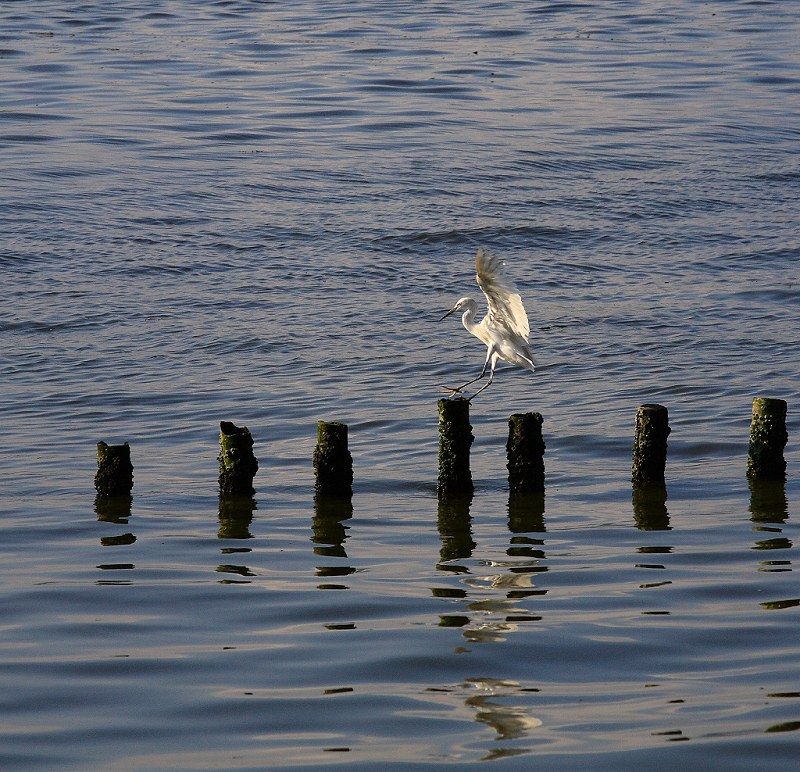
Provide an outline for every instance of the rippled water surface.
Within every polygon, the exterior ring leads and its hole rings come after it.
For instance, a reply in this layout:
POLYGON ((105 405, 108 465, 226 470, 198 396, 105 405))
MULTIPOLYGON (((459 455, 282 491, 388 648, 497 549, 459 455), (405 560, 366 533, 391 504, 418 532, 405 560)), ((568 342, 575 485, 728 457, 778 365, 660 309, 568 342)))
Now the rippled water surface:
POLYGON ((800 746, 800 585, 793 567, 800 493, 797 408, 800 403, 800 47, 799 2, 596 0, 585 2, 129 2, 71 4, 60 1, 0 5, 0 334, 0 486, 0 764, 4 769, 433 768, 491 761, 503 768, 793 769, 800 746), (440 504, 436 496, 438 387, 477 376, 485 351, 454 319, 436 322, 459 296, 476 293, 473 256, 480 245, 504 257, 528 308, 538 370, 500 369, 492 387, 472 403, 474 499, 440 504), (751 399, 762 394, 788 401, 787 484, 749 489, 745 474, 751 399), (670 410, 667 498, 631 496, 630 465, 635 409, 650 401, 670 410), (509 414, 534 410, 544 415, 546 494, 509 503, 504 453, 509 414), (314 501, 311 459, 319 418, 348 423, 355 470, 353 505, 314 501), (216 460, 221 419, 249 426, 260 465, 253 501, 219 502, 216 460), (130 442, 135 470, 133 502, 94 501, 95 442, 130 442))

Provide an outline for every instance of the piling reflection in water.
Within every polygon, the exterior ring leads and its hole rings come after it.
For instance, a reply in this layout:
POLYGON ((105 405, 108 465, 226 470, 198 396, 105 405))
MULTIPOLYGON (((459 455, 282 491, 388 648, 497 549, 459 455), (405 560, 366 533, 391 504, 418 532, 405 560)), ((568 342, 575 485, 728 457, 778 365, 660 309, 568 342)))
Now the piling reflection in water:
MULTIPOLYGON (((128 524, 131 513, 133 497, 127 494, 121 495, 98 495, 95 499, 95 510, 98 522, 103 522, 122 525, 128 524)), ((137 540, 133 533, 128 532, 120 534, 100 537, 100 545, 104 547, 123 546, 134 544, 137 540)), ((100 569, 118 568, 133 568, 131 564, 98 565, 100 569)))
POLYGON ((219 564, 215 570, 217 573, 230 574, 237 576, 245 577, 246 578, 240 580, 227 577, 220 580, 220 584, 249 584, 250 580, 246 577, 253 577, 257 575, 247 567, 243 565, 225 564, 219 564))
POLYGON ((348 496, 318 496, 314 500, 314 514, 312 522, 312 535, 311 540, 315 544, 314 553, 320 555, 346 558, 347 554, 343 544, 347 538, 348 527, 343 523, 352 517, 353 512, 352 499, 348 496))
POLYGON ((461 613, 440 615, 440 626, 464 628, 462 635, 470 642, 498 642, 519 629, 521 623, 538 621, 542 618, 521 606, 520 601, 531 596, 543 595, 548 591, 535 587, 532 575, 549 570, 545 565, 544 540, 525 535, 529 532, 543 532, 544 493, 530 494, 513 494, 509 501, 509 529, 513 535, 506 550, 507 559, 479 561, 478 568, 488 568, 490 572, 478 571, 470 560, 477 545, 473 538, 470 508, 472 497, 440 499, 438 507, 438 527, 441 541, 440 558, 437 569, 466 575, 459 581, 468 588, 432 588, 433 595, 440 598, 467 601, 461 613))
POLYGON ((637 528, 641 530, 671 530, 670 520, 666 504, 668 496, 666 486, 657 484, 634 487, 632 491, 632 500, 634 520, 637 528))
MULTIPOLYGON (((98 522, 109 523, 117 525, 124 525, 128 524, 131 512, 133 498, 130 494, 114 495, 101 495, 96 495, 94 507, 98 522)), ((137 542, 134 533, 127 532, 110 536, 101 536, 100 541, 101 547, 109 547, 128 546, 137 542)), ((112 563, 103 563, 96 566, 100 571, 126 571, 135 569, 135 564, 128 562, 116 562, 112 563)), ((114 579, 102 579, 95 583, 99 585, 126 585, 131 584, 130 580, 114 579)))
POLYGON ((748 482, 750 493, 750 502, 749 509, 752 521, 758 523, 770 523, 783 524, 789 518, 789 509, 788 500, 785 489, 785 482, 781 480, 764 480, 750 478, 748 482))
POLYGON ((104 495, 97 495, 95 498, 95 511, 98 521, 119 524, 127 524, 131 513, 133 498, 131 495, 108 496, 104 495))
POLYGON ((544 514, 545 510, 545 492, 523 493, 510 494, 508 502, 508 527, 510 532, 514 534, 533 532, 545 532, 544 514))
POLYGON ((250 529, 253 518, 253 513, 257 508, 257 504, 254 498, 248 495, 224 495, 219 497, 219 506, 218 515, 220 525, 217 538, 224 539, 248 539, 253 538, 250 529))
POLYGON ((440 560, 437 569, 465 573, 469 572, 467 568, 459 566, 443 565, 453 560, 461 560, 470 558, 476 545, 472 534, 470 509, 472 498, 472 494, 459 497, 440 498, 438 504, 437 525, 441 541, 440 560))

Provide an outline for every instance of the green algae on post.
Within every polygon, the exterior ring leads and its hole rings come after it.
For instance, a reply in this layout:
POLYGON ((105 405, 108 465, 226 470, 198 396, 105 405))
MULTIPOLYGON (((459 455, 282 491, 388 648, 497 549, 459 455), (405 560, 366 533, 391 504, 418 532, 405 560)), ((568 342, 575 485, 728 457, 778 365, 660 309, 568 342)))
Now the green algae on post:
POLYGON ((97 453, 98 467, 94 482, 97 493, 101 496, 124 496, 130 494, 133 484, 133 468, 130 456, 130 448, 127 442, 121 445, 109 445, 100 440, 97 444, 97 453))
POLYGON ((667 453, 667 438, 671 430, 668 424, 668 409, 660 404, 644 404, 637 410, 632 467, 632 481, 634 486, 654 484, 664 485, 665 479, 665 469, 667 453))
POLYGON ((220 425, 219 481, 220 493, 224 495, 242 495, 249 496, 255 493, 252 483, 258 468, 258 463, 253 453, 253 439, 247 427, 237 427, 232 422, 222 421, 220 425))
POLYGON ((438 497, 472 496, 474 489, 470 468, 470 448, 474 438, 469 420, 469 401, 465 399, 438 399, 439 457, 438 497))
POLYGON ((317 444, 313 453, 313 462, 315 473, 315 492, 317 496, 352 496, 353 471, 352 458, 348 448, 348 427, 344 423, 319 421, 317 429, 317 444))
POLYGON ((543 416, 537 412, 511 415, 509 419, 509 434, 506 446, 509 489, 510 494, 541 493, 545 488, 545 474, 544 461, 545 445, 542 434, 543 416))
POLYGON ((786 464, 783 454, 788 438, 786 427, 787 402, 781 399, 757 397, 753 399, 747 471, 747 476, 752 479, 771 480, 785 480, 786 464))

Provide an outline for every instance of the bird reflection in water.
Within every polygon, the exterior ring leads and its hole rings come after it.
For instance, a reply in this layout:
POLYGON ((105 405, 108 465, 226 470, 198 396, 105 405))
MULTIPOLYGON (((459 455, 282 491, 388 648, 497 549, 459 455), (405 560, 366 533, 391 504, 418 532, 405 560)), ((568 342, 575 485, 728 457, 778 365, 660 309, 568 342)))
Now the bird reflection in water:
MULTIPOLYGON (((495 730, 498 740, 514 740, 526 736, 530 731, 542 725, 542 720, 530 715, 527 706, 508 704, 497 700, 520 695, 520 685, 514 681, 485 678, 466 679, 463 686, 478 691, 464 701, 467 706, 476 710, 475 720, 490 726, 495 730)), ((518 754, 522 749, 512 749, 511 753, 518 754)), ((506 755, 500 749, 493 754, 506 755)))

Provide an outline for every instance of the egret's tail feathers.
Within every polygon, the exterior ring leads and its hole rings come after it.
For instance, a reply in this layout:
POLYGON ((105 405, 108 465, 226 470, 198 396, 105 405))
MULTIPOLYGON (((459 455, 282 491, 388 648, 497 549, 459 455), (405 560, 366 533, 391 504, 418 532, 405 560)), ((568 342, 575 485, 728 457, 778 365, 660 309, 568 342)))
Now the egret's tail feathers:
POLYGON ((517 353, 517 354, 511 361, 518 366, 530 370, 531 372, 535 371, 535 364, 532 358, 521 353, 517 353))

